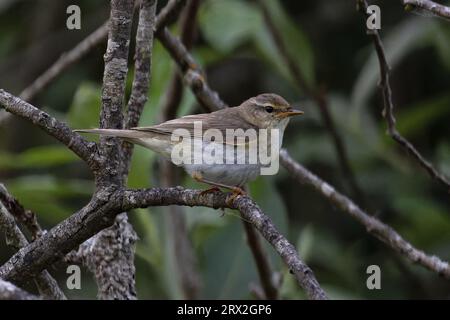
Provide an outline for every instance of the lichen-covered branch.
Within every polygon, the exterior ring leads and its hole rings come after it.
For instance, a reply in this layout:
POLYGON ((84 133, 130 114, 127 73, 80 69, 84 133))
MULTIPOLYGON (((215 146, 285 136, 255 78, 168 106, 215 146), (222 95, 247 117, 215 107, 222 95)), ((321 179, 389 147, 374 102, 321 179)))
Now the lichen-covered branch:
MULTIPOLYGON (((179 206, 170 206, 166 208, 168 213, 167 219, 171 248, 171 252, 176 262, 175 267, 183 298, 188 299, 197 299, 201 286, 201 279, 197 269, 197 261, 192 242, 189 236, 186 224, 186 216, 183 208, 179 206)), ((183 83, 178 71, 174 70, 165 93, 164 102, 160 108, 161 112, 160 120, 163 122, 175 118, 182 99, 183 91, 183 83)), ((180 39, 187 49, 191 49, 196 29, 196 17, 201 0, 189 0, 182 14, 180 21, 180 39)), ((160 163, 161 167, 160 174, 160 179, 162 187, 168 187, 179 185, 181 181, 181 173, 178 168, 168 161, 162 160, 160 163)))
POLYGON ((299 183, 308 185, 312 187, 334 205, 341 209, 345 213, 349 215, 365 227, 368 232, 385 243, 394 250, 411 261, 420 265, 450 280, 450 267, 448 262, 442 260, 436 256, 431 256, 416 248, 411 244, 402 238, 394 229, 372 216, 366 213, 354 203, 351 199, 340 193, 328 183, 324 181, 291 158, 286 150, 282 150, 281 155, 281 163, 299 183))
MULTIPOLYGON (((398 143, 430 176, 432 178, 444 186, 450 192, 450 182, 446 176, 438 171, 433 165, 433 164, 424 158, 420 152, 416 149, 414 145, 400 134, 396 128, 396 120, 394 114, 394 106, 392 96, 392 90, 390 84, 390 68, 386 58, 382 41, 378 31, 376 30, 367 30, 368 35, 372 38, 375 48, 379 63, 380 73, 380 81, 379 86, 382 94, 384 106, 382 113, 387 123, 387 130, 392 139, 398 143)), ((367 10, 367 2, 364 0, 358 0, 359 7, 364 15, 368 17, 367 10)))
POLYGON ((94 236, 82 244, 77 251, 69 254, 69 259, 75 256, 76 261, 70 260, 77 263, 81 263, 85 266, 94 274, 98 287, 98 299, 121 299, 132 300, 136 299, 137 295, 135 287, 135 273, 134 258, 135 244, 138 238, 134 230, 128 221, 128 217, 126 213, 121 213, 116 218, 113 225, 94 236))
POLYGON ((0 300, 40 300, 40 298, 25 291, 17 287, 13 284, 4 280, 0 279, 0 300))
POLYGON ((237 197, 231 205, 227 203, 231 194, 217 193, 204 194, 199 190, 191 190, 178 187, 172 188, 156 188, 137 190, 120 190, 104 189, 98 193, 88 205, 50 230, 39 239, 25 247, 8 260, 0 269, 0 278, 19 283, 30 279, 45 268, 51 265, 80 244, 106 227, 111 226, 117 214, 139 207, 176 205, 195 206, 205 206, 213 208, 229 208, 239 210, 244 218, 253 224, 262 235, 276 250, 294 275, 301 286, 311 299, 323 299, 327 297, 320 287, 311 270, 303 263, 295 249, 284 236, 279 233, 268 216, 263 213, 253 200, 247 197, 237 197))
POLYGON ((123 204, 124 208, 147 207, 153 205, 177 205, 198 206, 198 205, 215 208, 229 208, 239 210, 243 218, 251 223, 274 248, 294 275, 300 285, 306 292, 310 299, 327 299, 326 295, 317 281, 312 271, 299 257, 295 248, 276 228, 269 217, 263 213, 256 203, 248 197, 237 197, 230 206, 227 202, 229 194, 220 193, 208 194, 204 194, 200 191, 194 190, 187 190, 180 187, 175 188, 159 189, 155 188, 138 190, 129 190, 125 191, 124 200, 123 204))
MULTIPOLYGON (((3 200, 0 198, 0 229, 5 235, 7 245, 11 246, 18 250, 28 245, 29 243, 25 236, 19 228, 12 214, 4 204, 3 200)), ((47 270, 44 270, 34 278, 36 284, 43 298, 50 299, 65 300, 66 298, 55 279, 51 276, 47 270)), ((0 189, 5 189, 4 186, 0 184, 0 189)))
MULTIPOLYGON (((151 62, 153 43, 153 36, 155 24, 155 16, 157 0, 143 0, 141 4, 139 12, 139 19, 136 37, 136 45, 134 57, 135 64, 134 69, 134 76, 131 93, 127 107, 127 117, 125 127, 130 128, 137 126, 143 110, 148 98, 148 90, 150 85, 151 71, 151 62)), ((131 161, 131 156, 134 148, 133 144, 127 142, 123 142, 124 155, 123 159, 124 163, 124 169, 123 176, 127 176, 131 161)))
POLYGON ((21 223, 27 228, 31 235, 33 241, 42 235, 43 230, 37 220, 35 213, 30 210, 25 209, 16 198, 13 197, 8 191, 4 185, 0 183, 0 200, 9 212, 13 215, 15 219, 21 223))
MULTIPOLYGON (((126 212, 116 216, 112 226, 95 235, 92 245, 83 257, 87 267, 94 273, 98 288, 98 299, 136 299, 134 255, 134 244, 137 237, 132 227, 128 222, 126 212)), ((107 49, 104 57, 105 63, 102 90, 102 100, 100 116, 100 127, 119 129, 123 127, 124 117, 123 113, 125 97, 125 88, 128 69, 128 58, 134 6, 134 0, 112 0, 110 18, 107 49)), ((124 159, 121 140, 113 137, 100 137, 99 153, 102 159, 102 168, 101 173, 95 176, 97 190, 105 188, 119 189, 123 187, 126 175, 122 174, 127 171, 124 159)), ((137 89, 135 81, 133 88, 135 93, 132 99, 136 98, 141 87, 137 89)), ((148 3, 144 1, 142 7, 146 12, 148 3)), ((145 71, 140 69, 138 75, 145 71)), ((145 68, 141 64, 139 68, 145 68)), ((142 20, 140 24, 142 30, 142 20)))
POLYGON ((68 253, 79 246, 82 243, 103 229, 110 226, 114 223, 114 218, 121 212, 117 202, 121 199, 119 194, 111 188, 104 188, 96 193, 91 201, 86 206, 63 221, 54 227, 35 241, 23 248, 15 254, 5 263, 0 268, 0 278, 19 284, 30 280, 43 270, 60 260, 68 253))
POLYGON ((153 42, 153 36, 155 24, 156 0, 143 0, 141 4, 139 12, 139 19, 136 37, 136 45, 134 57, 135 64, 134 69, 134 76, 130 98, 128 102, 128 106, 126 128, 134 127, 138 125, 139 119, 145 104, 148 98, 148 91, 150 83, 151 73, 151 61, 153 42))
POLYGON ((424 10, 434 15, 445 19, 450 20, 450 7, 445 6, 441 4, 435 3, 434 1, 426 0, 402 0, 402 3, 406 11, 413 11, 418 9, 420 10, 424 10))

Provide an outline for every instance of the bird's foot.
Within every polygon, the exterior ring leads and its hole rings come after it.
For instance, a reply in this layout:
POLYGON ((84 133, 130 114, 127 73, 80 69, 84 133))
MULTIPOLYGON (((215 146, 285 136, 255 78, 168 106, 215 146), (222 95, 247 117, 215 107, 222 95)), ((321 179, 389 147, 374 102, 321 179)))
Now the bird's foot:
POLYGON ((232 187, 231 190, 232 190, 232 194, 227 198, 226 203, 228 206, 232 206, 233 202, 235 201, 237 197, 242 196, 246 196, 247 194, 242 188, 238 187, 232 187))

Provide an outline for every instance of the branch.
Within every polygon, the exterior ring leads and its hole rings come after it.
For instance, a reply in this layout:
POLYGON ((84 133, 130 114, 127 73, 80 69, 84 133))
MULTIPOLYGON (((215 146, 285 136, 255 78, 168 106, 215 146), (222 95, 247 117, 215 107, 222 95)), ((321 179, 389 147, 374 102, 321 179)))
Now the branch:
MULTIPOLYGON (((186 223, 185 209, 179 206, 168 206, 167 209, 168 234, 169 242, 172 246, 171 253, 175 262, 174 266, 184 299, 198 299, 198 295, 201 287, 201 279, 197 269, 197 261, 192 243, 186 223)), ((177 167, 165 159, 160 159, 160 168, 159 173, 161 187, 170 187, 178 185, 182 182, 181 176, 182 172, 179 167, 177 167)))
POLYGON ((0 278, 19 284, 31 279, 43 270, 49 267, 54 263, 62 259, 67 253, 76 248, 82 243, 103 229, 110 226, 114 223, 114 217, 121 212, 119 203, 121 198, 119 193, 112 188, 105 188, 97 192, 89 204, 54 227, 35 241, 23 248, 15 254, 4 264, 0 268, 0 278))
POLYGON ((402 0, 402 3, 405 8, 406 11, 413 11, 417 9, 417 8, 423 10, 427 11, 436 16, 449 20, 450 18, 450 8, 446 6, 427 0, 402 0))
POLYGON ((145 207, 157 205, 171 205, 204 206, 214 208, 229 208, 239 210, 243 218, 252 223, 261 234, 274 248, 294 275, 300 285, 306 292, 310 299, 327 299, 326 295, 317 281, 311 269, 300 259, 296 250, 282 234, 280 234, 269 217, 263 213, 256 203, 248 197, 237 197, 230 206, 227 202, 229 194, 220 193, 208 194, 202 194, 202 191, 184 189, 180 187, 160 189, 155 188, 138 190, 126 190, 123 202, 124 210, 139 207, 145 207))
MULTIPOLYGON (((162 112, 162 121, 166 121, 175 118, 177 113, 177 110, 181 102, 183 90, 183 84, 178 72, 173 72, 173 73, 166 92, 163 105, 161 108, 162 112)), ((191 49, 193 44, 197 27, 196 20, 198 10, 201 0, 190 0, 183 15, 180 23, 181 33, 180 37, 181 43, 183 43, 187 50, 191 49)))
POLYGON ((302 184, 306 184, 312 187, 334 205, 341 209, 345 213, 349 215, 365 227, 367 232, 384 242, 395 251, 404 256, 413 262, 421 265, 447 279, 450 279, 450 267, 448 263, 435 256, 430 256, 415 247, 405 240, 392 228, 360 209, 352 200, 338 192, 330 185, 309 171, 304 167, 292 159, 286 150, 282 150, 280 156, 282 164, 297 181, 302 184))
MULTIPOLYGON (((18 227, 11 213, 4 204, 2 199, 0 199, 0 229, 5 233, 7 246, 8 244, 18 250, 28 245, 28 241, 22 232, 18 227)), ((53 299, 63 300, 67 299, 55 280, 46 269, 35 277, 35 281, 41 294, 47 299, 53 299)), ((0 184, 0 191, 6 190, 2 184, 0 184)))
POLYGON ((128 221, 127 213, 122 213, 117 216, 113 225, 94 236, 81 245, 76 253, 70 253, 69 260, 75 254, 78 263, 82 263, 85 266, 93 273, 98 286, 98 298, 105 300, 135 300, 137 296, 135 286, 135 273, 134 258, 135 244, 138 238, 132 226, 128 221))
POLYGON ((178 65, 183 76, 184 81, 191 89, 196 96, 198 101, 206 109, 211 111, 223 108, 227 106, 220 98, 216 92, 210 89, 206 81, 204 72, 179 39, 172 35, 168 29, 164 28, 156 33, 157 37, 178 65))
POLYGON ((0 200, 9 212, 14 216, 16 220, 22 223, 27 228, 31 235, 33 241, 40 237, 42 235, 43 231, 37 220, 35 213, 30 210, 25 209, 19 202, 19 201, 10 194, 4 185, 0 183, 0 200))
MULTIPOLYGON (((84 257, 87 267, 94 273, 98 288, 98 299, 136 299, 134 255, 134 244, 137 237, 132 227, 128 222, 126 212, 115 217, 113 226, 95 235, 92 246, 84 257)), ((102 90, 102 99, 100 117, 100 128, 108 128, 121 129, 123 125, 123 111, 125 96, 125 89, 128 70, 128 57, 134 7, 134 0, 112 0, 110 18, 107 49, 104 57, 105 63, 102 90)), ((103 161, 101 174, 95 176, 97 190, 105 188, 119 189, 123 187, 128 167, 124 157, 121 140, 114 137, 100 137, 99 151, 103 161)), ((145 74, 146 61, 140 64, 141 50, 146 51, 144 55, 152 52, 141 48, 143 44, 140 40, 143 30, 145 21, 140 20, 137 48, 139 57, 137 67, 136 79, 133 83, 132 104, 132 112, 141 107, 136 99, 142 99, 141 94, 145 95, 149 84, 145 74)), ((156 3, 151 3, 144 1, 141 7, 140 17, 148 18, 156 3)))
POLYGON ((0 300, 40 300, 40 298, 25 291, 17 287, 11 283, 0 279, 0 300))
MULTIPOLYGON (((100 128, 121 129, 123 126, 123 108, 125 93, 125 87, 128 68, 128 58, 130 38, 132 23, 134 0, 112 0, 107 50, 104 56, 105 63, 103 79, 101 108, 100 119, 100 128)), ((119 173, 122 155, 118 138, 112 137, 100 136, 100 153, 106 162, 103 166, 105 170, 99 180, 97 187, 113 184, 118 187, 121 187, 123 178, 119 173), (105 166, 109 166, 106 170, 105 166)))
MULTIPOLYGON (((125 128, 131 128, 137 126, 143 110, 148 98, 148 92, 150 84, 151 72, 151 63, 153 43, 153 31, 155 24, 156 0, 145 0, 141 2, 139 14, 139 19, 136 37, 136 44, 134 60, 135 60, 135 68, 131 94, 128 103, 128 107, 127 118, 125 128)), ((133 144, 124 141, 124 176, 128 175, 133 149, 133 144)))
MULTIPOLYGON (((81 59, 102 41, 106 38, 108 31, 108 22, 106 22, 89 35, 69 51, 61 55, 59 59, 51 65, 49 69, 48 69, 21 92, 19 96, 22 100, 29 101, 33 100, 37 94, 47 87, 52 82, 67 69, 76 62, 81 59)), ((5 115, 0 114, 0 124, 6 121, 10 118, 10 114, 6 113, 5 115)))
MULTIPOLYGON (((388 226, 383 224, 374 218, 367 215, 368 214, 360 215, 354 214, 353 208, 357 208, 358 213, 365 213, 355 205, 351 200, 344 196, 337 193, 338 197, 341 201, 344 199, 349 201, 339 202, 342 204, 351 204, 353 206, 343 207, 348 209, 351 208, 352 215, 351 216, 361 222, 360 218, 365 215, 370 218, 365 221, 376 221, 375 225, 379 226, 379 230, 385 237, 389 234, 389 238, 380 238, 385 240, 394 241, 388 243, 391 247, 395 247, 399 253, 407 256, 413 261, 421 264, 427 268, 445 276, 445 277, 449 277, 449 267, 447 262, 443 262, 439 258, 432 256, 431 257, 426 255, 421 251, 413 247, 409 243, 402 239, 400 235, 393 230, 388 226)), ((220 99, 217 92, 213 91, 203 79, 202 82, 202 89, 205 95, 214 97, 220 100, 221 103, 214 104, 210 110, 216 110, 221 108, 224 104, 220 99)), ((286 151, 280 153, 281 164, 290 171, 293 168, 303 168, 302 166, 289 157, 286 151)), ((313 186, 317 186, 321 187, 323 181, 314 176, 317 180, 310 180, 319 182, 313 186)), ((181 57, 182 61, 192 60, 195 62, 191 56, 186 57, 181 57)), ((178 47, 182 48, 182 44, 177 41, 173 44, 178 47)), ((369 232, 375 233, 375 231, 370 224, 369 232)), ((323 194, 328 189, 323 190, 319 187, 319 192, 323 194)), ((196 94, 197 100, 201 102, 201 96, 196 94)), ((181 66, 184 62, 177 62, 181 66)), ((323 186, 329 186, 326 182, 323 186)), ((183 50, 179 50, 181 53, 183 50)), ((331 190, 335 192, 334 189, 331 190)))
MULTIPOLYGON (((437 181, 450 191, 450 180, 442 174, 427 160, 426 160, 414 146, 414 145, 401 135, 397 130, 395 126, 396 122, 394 114, 394 106, 392 98, 392 92, 389 79, 390 75, 390 68, 388 64, 380 36, 377 30, 367 30, 367 32, 372 38, 376 51, 379 63, 381 79, 379 85, 383 97, 384 107, 382 113, 387 123, 388 133, 401 147, 405 149, 410 156, 430 175, 430 177, 437 181)), ((362 11, 367 17, 367 2, 364 0, 358 0, 358 3, 362 11)))
MULTIPOLYGON (((179 67, 184 77, 185 83, 189 86, 196 96, 200 104, 209 111, 220 109, 228 106, 220 99, 218 94, 210 89, 205 79, 205 75, 203 71, 188 51, 188 47, 181 41, 175 37, 166 28, 157 33, 157 37, 169 52, 179 67)), ((256 263, 259 275, 267 298, 273 299, 277 297, 277 290, 274 286, 272 279, 272 273, 270 269, 270 265, 258 241, 258 239, 252 228, 244 225, 249 245, 256 263)), ((163 109, 165 120, 169 117, 175 115, 176 111, 171 104, 175 103, 177 99, 173 99, 173 101, 169 101, 163 109)), ((171 94, 170 89, 168 94, 171 94)))
POLYGON ((172 188, 158 188, 119 191, 111 189, 100 190, 88 205, 53 228, 36 241, 23 248, 0 267, 0 278, 15 282, 22 282, 30 279, 39 272, 52 264, 83 242, 101 230, 111 225, 118 214, 136 208, 152 206, 182 205, 189 206, 204 206, 214 208, 225 208, 238 209, 246 220, 250 221, 281 256, 296 278, 302 288, 304 288, 309 298, 316 299, 323 299, 327 297, 317 282, 312 271, 301 261, 294 247, 276 229, 269 217, 265 215, 249 197, 237 197, 231 205, 227 204, 230 194, 218 193, 203 194, 201 190, 191 190, 178 187, 172 188))
POLYGON ((91 170, 95 172, 99 167, 99 162, 96 156, 97 147, 95 143, 86 141, 80 134, 74 132, 64 123, 59 121, 43 111, 1 89, 0 90, 0 107, 13 114, 30 121, 51 136, 55 138, 65 145, 79 157, 87 163, 91 170))
POLYGON ((155 33, 164 28, 177 20, 178 17, 180 12, 184 6, 187 0, 169 0, 166 6, 160 10, 157 20, 155 31, 155 33))
MULTIPOLYGON (((184 299, 197 299, 201 285, 201 278, 198 273, 197 268, 197 261, 191 240, 189 237, 186 222, 185 213, 182 207, 176 206, 170 206, 167 208, 168 214, 168 225, 170 234, 172 247, 171 253, 174 255, 176 271, 183 295, 184 299)), ((161 106, 161 122, 175 118, 182 98, 183 90, 183 85, 182 80, 178 72, 174 69, 166 91, 163 106, 161 106)), ((180 21, 181 36, 181 42, 185 45, 187 49, 191 49, 196 29, 196 17, 201 0, 189 0, 180 21)), ((168 161, 162 160, 160 163, 161 167, 160 174, 160 179, 162 187, 167 187, 179 185, 181 176, 178 168, 168 161)))
POLYGON ((244 220, 243 221, 243 225, 245 230, 247 242, 249 246, 253 256, 263 290, 262 295, 265 299, 273 300, 278 299, 278 289, 274 282, 273 274, 269 259, 266 253, 263 248, 258 235, 255 229, 252 224, 244 220))
MULTIPOLYGON (((31 84, 21 92, 20 96, 24 101, 31 100, 72 65, 81 59, 91 51, 95 47, 105 40, 108 34, 109 19, 84 39, 72 49, 64 54, 48 69, 31 84)), ((158 16, 156 26, 156 30, 163 28, 172 21, 184 4, 185 0, 171 0, 168 5, 162 10, 158 16)), ((0 112, 0 124, 1 124, 9 119, 9 113, 1 114, 0 112)))
POLYGON ((260 4, 268 30, 278 50, 298 88, 299 88, 314 101, 319 108, 322 120, 331 136, 343 175, 348 182, 354 196, 364 202, 364 197, 355 177, 349 161, 345 145, 337 129, 332 116, 329 110, 327 100, 322 91, 311 87, 304 78, 302 71, 289 52, 284 41, 281 33, 274 22, 267 6, 260 0, 260 4))
POLYGON ((32 101, 36 95, 44 89, 62 73, 76 62, 81 59, 107 37, 108 31, 108 23, 106 22, 80 42, 71 50, 61 55, 59 59, 54 62, 52 66, 36 79, 19 94, 20 98, 26 101, 32 101))

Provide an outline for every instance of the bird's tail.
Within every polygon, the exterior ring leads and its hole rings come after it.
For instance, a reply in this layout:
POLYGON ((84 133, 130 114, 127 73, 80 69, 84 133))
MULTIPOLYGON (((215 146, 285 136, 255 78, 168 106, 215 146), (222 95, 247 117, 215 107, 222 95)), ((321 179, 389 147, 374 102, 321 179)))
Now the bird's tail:
POLYGON ((143 133, 136 130, 114 129, 80 129, 78 130, 74 130, 75 132, 82 133, 87 133, 98 134, 106 136, 116 137, 133 140, 136 139, 140 139, 143 134, 143 133))

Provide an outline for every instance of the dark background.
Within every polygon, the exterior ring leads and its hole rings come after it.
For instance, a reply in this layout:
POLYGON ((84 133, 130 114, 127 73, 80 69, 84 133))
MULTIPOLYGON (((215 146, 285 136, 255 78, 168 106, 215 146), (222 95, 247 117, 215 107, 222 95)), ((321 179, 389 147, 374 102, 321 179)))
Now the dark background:
MULTIPOLYGON (((364 199, 354 199, 366 210, 390 225, 415 246, 448 261, 450 257, 450 197, 448 191, 430 178, 386 134, 386 125, 381 113, 383 105, 377 86, 379 71, 371 40, 365 33, 365 18, 356 11, 355 0, 312 0, 308 1, 270 0, 271 13, 293 58, 311 87, 323 89, 339 133, 343 139, 356 180, 364 195, 364 199)), ((448 281, 404 259, 369 234, 358 224, 309 188, 299 185, 281 168, 277 176, 259 178, 251 186, 251 194, 281 230, 297 248, 331 298, 409 298, 449 298, 450 286, 448 281), (366 268, 374 263, 382 270, 382 289, 370 291, 366 286, 366 268)), ((341 171, 330 135, 321 120, 317 106, 293 81, 269 34, 256 1, 232 0, 205 0, 201 6, 198 19, 198 32, 193 53, 207 70, 210 84, 228 104, 235 105, 258 93, 275 91, 306 112, 304 117, 293 120, 287 129, 284 145, 297 160, 345 194, 353 197, 346 175, 341 171)), ((442 19, 405 12, 400 1, 373 1, 381 7, 381 34, 392 71, 391 81, 398 129, 441 171, 450 176, 450 23, 442 19)), ((107 19, 109 14, 109 1, 13 0, 0 2, 0 87, 17 95, 65 51, 70 49, 107 19), (66 30, 66 7, 76 2, 82 10, 82 30, 66 30)), ((26 121, 14 118, 0 125, 0 179, 23 204, 36 212, 41 223, 50 228, 86 204, 93 190, 92 178, 84 164, 62 146, 26 121)), ((237 213, 230 211, 222 218, 219 211, 203 208, 187 208, 186 212, 189 234, 196 253, 202 298, 252 298, 248 285, 259 282, 237 213)), ((105 43, 101 44, 30 102, 66 121, 74 128, 97 127, 105 43)), ((182 298, 179 281, 173 275, 175 266, 165 208, 149 208, 129 215, 139 236, 136 258, 138 298, 182 298)), ((154 48, 150 99, 140 124, 149 125, 156 123, 174 65, 157 40, 154 48)), ((133 187, 153 186, 159 184, 156 156, 151 152, 137 147, 128 184, 133 187)), ((269 247, 273 265, 282 277, 282 298, 305 298, 280 260, 269 247)), ((89 272, 83 272, 82 290, 66 292, 71 298, 95 298, 95 284, 89 272)), ((185 89, 179 115, 199 111, 192 93, 185 89)), ((0 241, 0 262, 6 261, 14 252, 0 241)), ((49 270, 57 274, 64 289, 64 271, 49 270)), ((203 188, 186 178, 183 185, 203 188)), ((131 86, 132 73, 130 69, 128 90, 131 86)))

